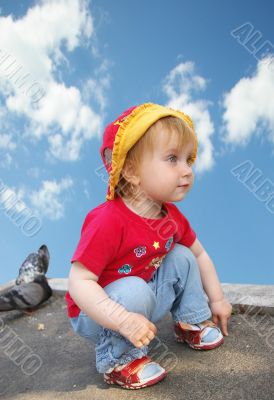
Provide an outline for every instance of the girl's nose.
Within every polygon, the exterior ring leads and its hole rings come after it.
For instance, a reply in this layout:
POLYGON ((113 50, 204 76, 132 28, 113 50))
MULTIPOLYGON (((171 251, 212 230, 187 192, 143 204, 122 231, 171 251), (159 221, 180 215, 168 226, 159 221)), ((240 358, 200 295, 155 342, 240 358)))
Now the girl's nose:
POLYGON ((191 175, 192 173, 192 167, 185 162, 182 162, 181 168, 181 172, 182 176, 184 176, 191 175))

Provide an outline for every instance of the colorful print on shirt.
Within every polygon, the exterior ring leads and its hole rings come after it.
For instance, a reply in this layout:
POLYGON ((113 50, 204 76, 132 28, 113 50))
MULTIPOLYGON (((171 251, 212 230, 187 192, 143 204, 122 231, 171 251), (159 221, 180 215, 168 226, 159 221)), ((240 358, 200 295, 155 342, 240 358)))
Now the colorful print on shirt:
POLYGON ((165 245, 165 248, 168 252, 173 242, 173 236, 169 238, 165 245))
POLYGON ((162 262, 165 257, 165 255, 164 255, 160 257, 153 258, 148 266, 145 267, 145 269, 150 269, 148 268, 154 267, 156 271, 159 268, 162 262))
POLYGON ((132 270, 132 266, 128 264, 124 264, 123 266, 118 269, 118 272, 121 274, 126 273, 124 274, 129 274, 131 271, 132 270))
POLYGON ((160 249, 160 245, 159 242, 154 241, 153 246, 155 249, 156 251, 159 247, 160 249))
POLYGON ((146 246, 140 246, 134 249, 134 254, 135 252, 136 257, 140 257, 146 254, 146 246))

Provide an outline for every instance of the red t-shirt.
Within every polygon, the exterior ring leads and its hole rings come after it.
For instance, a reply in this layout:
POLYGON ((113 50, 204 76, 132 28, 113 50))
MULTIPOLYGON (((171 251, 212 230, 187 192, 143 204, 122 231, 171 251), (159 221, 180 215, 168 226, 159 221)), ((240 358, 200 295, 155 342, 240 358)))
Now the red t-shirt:
MULTIPOLYGON (((175 243, 181 243, 189 248, 197 238, 188 221, 173 203, 163 203, 165 216, 159 219, 143 218, 129 209, 119 196, 113 200, 105 202, 88 213, 82 227, 80 240, 70 262, 78 261, 99 277, 97 283, 102 287, 120 278, 127 276, 137 276, 149 281, 167 253, 173 248, 175 243)), ((79 316, 80 310, 67 291, 66 297, 69 317, 79 316)))

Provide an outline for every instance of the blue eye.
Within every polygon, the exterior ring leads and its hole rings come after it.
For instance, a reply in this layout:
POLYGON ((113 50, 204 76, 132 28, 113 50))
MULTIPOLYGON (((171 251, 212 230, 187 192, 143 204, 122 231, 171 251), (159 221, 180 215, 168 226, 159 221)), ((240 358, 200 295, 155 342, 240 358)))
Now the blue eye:
POLYGON ((168 161, 172 162, 173 163, 177 161, 177 156, 173 154, 169 156, 168 157, 168 161))

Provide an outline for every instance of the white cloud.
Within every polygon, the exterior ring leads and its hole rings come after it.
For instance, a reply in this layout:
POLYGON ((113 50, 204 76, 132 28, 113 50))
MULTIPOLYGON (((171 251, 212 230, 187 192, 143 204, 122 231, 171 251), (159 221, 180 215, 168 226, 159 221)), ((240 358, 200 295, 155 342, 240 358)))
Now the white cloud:
POLYGON ((223 125, 224 140, 229 143, 240 145, 245 145, 250 140, 251 136, 261 131, 263 127, 270 141, 274 144, 274 69, 272 60, 267 58, 258 62, 256 73, 251 77, 247 77, 240 79, 230 91, 224 95, 223 105, 225 109, 223 116, 224 126, 223 125))
MULTIPOLYGON (((73 161, 78 159, 81 148, 85 141, 98 134, 101 130, 101 117, 91 108, 84 104, 81 99, 80 91, 75 87, 65 87, 65 85, 52 82, 48 87, 46 94, 40 101, 40 107, 37 109, 31 109, 27 111, 31 119, 26 135, 39 139, 50 132, 48 136, 49 150, 50 154, 59 159, 73 161)), ((23 109, 24 105, 15 97, 8 100, 9 109, 15 112, 23 109)))
POLYGON ((1 209, 2 209, 7 212, 12 210, 12 212, 19 213, 20 213, 27 208, 25 203, 23 199, 25 193, 23 188, 16 191, 16 189, 15 188, 4 185, 2 181, 0 179, 0 199, 1 209))
POLYGON ((69 189, 73 186, 73 180, 70 178, 63 178, 60 182, 54 181, 56 180, 51 181, 47 180, 42 182, 42 187, 37 191, 32 191, 28 196, 32 205, 37 212, 39 216, 46 217, 51 220, 58 220, 64 216, 64 203, 63 192, 69 189))
POLYGON ((12 163, 12 158, 10 154, 8 153, 6 153, 0 156, 1 157, 0 166, 3 168, 7 169, 11 167, 12 163))
POLYGON ((44 217, 54 221, 58 220, 64 217, 65 211, 64 203, 67 197, 65 193, 68 190, 72 187, 74 183, 72 179, 69 176, 68 178, 64 178, 59 182, 54 180, 50 181, 49 180, 43 181, 40 189, 32 191, 24 187, 17 189, 7 186, 0 179, 0 203, 1 209, 12 214, 16 213, 19 214, 27 211, 28 209, 30 214, 36 215, 41 219, 44 217))
POLYGON ((39 168, 37 167, 32 167, 30 168, 26 171, 28 175, 32 178, 36 178, 35 179, 39 178, 41 172, 39 168))
POLYGON ((195 130, 197 134, 199 143, 199 154, 195 165, 198 172, 202 172, 211 169, 214 164, 213 153, 213 145, 211 139, 211 137, 214 131, 214 127, 208 109, 210 102, 201 99, 197 100, 194 99, 196 93, 199 95, 201 91, 205 90, 207 83, 205 78, 195 74, 195 66, 193 62, 179 63, 174 69, 172 69, 165 79, 163 89, 168 98, 167 106, 183 111, 193 119, 195 126, 195 130))
POLYGON ((89 191, 90 183, 86 180, 84 179, 82 183, 84 188, 84 190, 83 191, 88 201, 89 199, 90 201, 90 195, 89 191))
POLYGON ((12 140, 12 135, 8 134, 0 134, 0 150, 14 150, 16 146, 16 145, 12 140))
POLYGON ((104 60, 100 67, 94 71, 95 79, 88 79, 83 89, 82 93, 84 98, 86 102, 91 102, 94 98, 102 110, 107 106, 107 100, 105 94, 106 90, 110 87, 110 82, 111 80, 108 71, 110 67, 110 61, 104 60))
POLYGON ((5 113, 20 117, 25 117, 27 121, 25 135, 39 140, 43 137, 47 138, 49 146, 49 154, 58 159, 74 161, 78 159, 82 148, 85 142, 98 135, 101 129, 103 111, 106 103, 105 92, 109 83, 109 74, 106 66, 101 67, 100 73, 94 71, 94 76, 88 83, 82 82, 83 87, 92 86, 93 91, 88 100, 93 99, 94 107, 90 106, 91 101, 87 101, 86 97, 81 94, 82 88, 66 84, 62 78, 62 68, 71 68, 67 56, 78 47, 86 47, 89 57, 91 53, 90 47, 94 32, 92 16, 88 8, 88 0, 41 0, 38 4, 29 9, 24 16, 16 20, 12 16, 0 17, 0 92, 5 100, 5 113))
POLYGON ((74 0, 43 0, 33 7, 28 9, 26 15, 19 19, 15 20, 10 15, 6 17, 0 17, 1 23, 0 28, 1 50, 10 53, 10 60, 15 57, 18 64, 23 66, 25 70, 33 76, 51 80, 52 72, 63 59, 64 55, 62 48, 64 46, 68 52, 72 51, 80 44, 80 40, 84 38, 88 39, 92 36, 93 30, 93 23, 92 18, 88 10, 86 1, 74 0))

